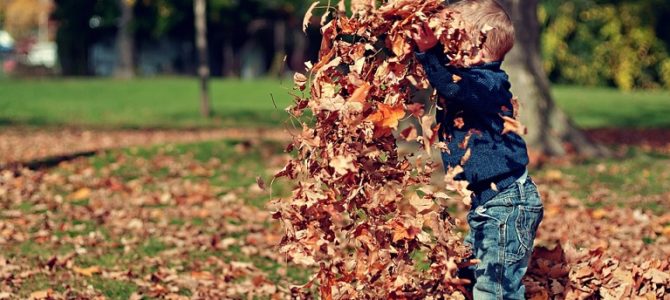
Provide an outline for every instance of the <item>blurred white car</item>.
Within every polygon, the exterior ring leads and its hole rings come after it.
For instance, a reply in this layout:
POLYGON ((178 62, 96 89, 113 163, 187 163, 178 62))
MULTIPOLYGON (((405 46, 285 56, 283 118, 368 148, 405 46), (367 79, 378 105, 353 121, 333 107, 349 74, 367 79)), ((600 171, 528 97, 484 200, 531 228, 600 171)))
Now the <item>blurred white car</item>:
POLYGON ((25 63, 32 66, 44 66, 48 68, 52 68, 56 65, 57 59, 57 48, 56 43, 52 42, 39 42, 34 44, 31 49, 27 55, 25 63))
POLYGON ((14 47, 14 40, 9 33, 3 30, 0 30, 0 52, 7 52, 11 51, 14 47))

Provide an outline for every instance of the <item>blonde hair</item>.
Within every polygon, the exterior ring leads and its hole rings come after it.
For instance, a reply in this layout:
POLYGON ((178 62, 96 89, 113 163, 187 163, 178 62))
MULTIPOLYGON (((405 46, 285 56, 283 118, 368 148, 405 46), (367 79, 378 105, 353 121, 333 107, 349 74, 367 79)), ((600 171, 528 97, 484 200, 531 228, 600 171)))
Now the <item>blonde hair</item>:
POLYGON ((479 40, 483 30, 493 27, 486 34, 486 38, 483 47, 492 60, 503 60, 505 56, 513 47, 515 40, 514 26, 510 18, 501 5, 494 0, 464 0, 448 5, 447 9, 458 13, 465 23, 466 29, 472 40, 479 40))

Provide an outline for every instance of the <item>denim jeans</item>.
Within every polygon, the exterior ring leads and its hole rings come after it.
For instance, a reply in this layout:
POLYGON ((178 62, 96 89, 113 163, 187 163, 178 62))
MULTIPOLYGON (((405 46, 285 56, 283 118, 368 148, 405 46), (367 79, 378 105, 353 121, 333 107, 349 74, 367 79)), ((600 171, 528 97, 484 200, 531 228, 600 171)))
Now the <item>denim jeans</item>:
POLYGON ((468 214, 467 219, 471 229, 464 241, 472 247, 474 258, 481 260, 479 264, 461 270, 461 277, 471 279, 474 284, 472 289, 474 300, 487 299, 525 299, 525 288, 521 281, 527 270, 537 228, 543 217, 543 206, 536 186, 529 177, 524 182, 518 181, 502 191, 497 195, 483 204, 472 209, 468 214))

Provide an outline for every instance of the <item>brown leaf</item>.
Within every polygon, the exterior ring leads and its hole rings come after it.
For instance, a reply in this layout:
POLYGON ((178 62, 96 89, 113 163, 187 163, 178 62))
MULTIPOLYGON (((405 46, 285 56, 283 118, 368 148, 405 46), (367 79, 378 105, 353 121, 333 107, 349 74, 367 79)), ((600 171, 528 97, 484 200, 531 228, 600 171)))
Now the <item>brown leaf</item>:
POLYGON ((345 175, 346 174, 350 171, 356 171, 356 167, 354 166, 353 161, 354 158, 351 156, 349 156, 340 155, 335 157, 330 161, 329 165, 334 168, 336 173, 341 175, 345 175))
POLYGON ((313 15, 313 11, 315 7, 319 4, 319 1, 315 1, 310 5, 305 14, 302 27, 303 27, 303 32, 306 33, 306 30, 310 22, 313 15))
POLYGON ((468 160, 470 159, 471 155, 471 148, 468 148, 463 156, 460 161, 461 166, 462 165, 465 165, 468 160))
POLYGON ((406 141, 416 141, 418 134, 417 129, 412 125, 403 130, 400 134, 406 141))
POLYGON ((423 197, 419 197, 418 195, 414 194, 409 198, 409 202, 412 207, 413 207, 420 213, 424 212, 432 208, 434 204, 433 200, 429 198, 423 197))
POLYGON ((377 126, 381 128, 388 128, 397 129, 399 122, 405 115, 405 111, 402 104, 398 104, 394 106, 392 106, 382 103, 378 103, 378 110, 367 118, 366 120, 372 122, 377 126))
POLYGON ((411 115, 416 116, 414 117, 420 118, 425 114, 424 105, 425 104, 419 103, 412 103, 407 105, 407 109, 411 115))
POLYGON ((458 117, 454 119, 454 126, 459 129, 462 129, 464 126, 465 125, 462 117, 458 117))
POLYGON ((393 53, 397 56, 403 56, 411 52, 411 50, 410 46, 405 39, 403 35, 399 34, 393 38, 392 43, 392 49, 393 53))
POLYGON ((256 182, 259 188, 264 191, 266 190, 266 185, 264 181, 261 176, 257 176, 256 178, 256 182))
POLYGON ((300 90, 304 90, 308 79, 307 78, 305 75, 300 73, 296 72, 293 78, 295 83, 299 88, 300 90))
POLYGON ((523 126, 521 122, 511 117, 505 116, 503 116, 504 124, 504 128, 502 134, 506 134, 512 132, 517 134, 521 136, 525 135, 527 132, 527 130, 525 126, 523 126))

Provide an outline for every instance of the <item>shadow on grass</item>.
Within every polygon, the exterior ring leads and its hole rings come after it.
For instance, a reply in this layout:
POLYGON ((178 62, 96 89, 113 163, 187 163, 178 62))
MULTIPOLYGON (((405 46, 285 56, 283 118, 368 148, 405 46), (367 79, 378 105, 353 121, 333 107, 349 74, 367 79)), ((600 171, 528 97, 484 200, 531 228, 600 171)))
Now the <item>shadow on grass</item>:
POLYGON ((25 119, 17 118, 4 118, 0 117, 0 128, 23 127, 38 127, 47 129, 70 128, 79 128, 109 130, 117 129, 134 130, 190 130, 224 128, 274 128, 279 127, 290 120, 288 114, 280 110, 274 111, 249 111, 237 111, 233 112, 215 111, 212 117, 207 118, 188 112, 182 112, 170 114, 165 116, 158 121, 148 121, 138 120, 129 122, 110 120, 98 120, 93 122, 88 120, 49 120, 41 118, 29 118, 25 119))

